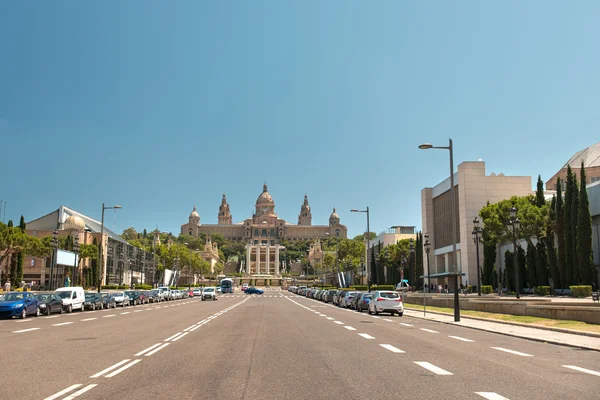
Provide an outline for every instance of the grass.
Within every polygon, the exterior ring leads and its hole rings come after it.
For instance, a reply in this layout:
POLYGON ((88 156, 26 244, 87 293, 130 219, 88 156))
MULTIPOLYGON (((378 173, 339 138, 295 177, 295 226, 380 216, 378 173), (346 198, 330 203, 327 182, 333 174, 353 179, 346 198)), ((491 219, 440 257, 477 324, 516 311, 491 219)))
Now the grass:
MULTIPOLYGON (((600 333, 600 325, 594 324, 589 324, 585 322, 569 320, 559 320, 544 318, 529 316, 524 316, 505 314, 492 313, 469 310, 461 310, 461 315, 468 316, 506 321, 526 324, 534 326, 543 326, 569 329, 588 332, 600 333)), ((452 315, 454 311, 450 308, 427 306, 427 310, 452 315)), ((423 307, 418 305, 405 303, 404 306, 409 309, 422 311, 423 307)))

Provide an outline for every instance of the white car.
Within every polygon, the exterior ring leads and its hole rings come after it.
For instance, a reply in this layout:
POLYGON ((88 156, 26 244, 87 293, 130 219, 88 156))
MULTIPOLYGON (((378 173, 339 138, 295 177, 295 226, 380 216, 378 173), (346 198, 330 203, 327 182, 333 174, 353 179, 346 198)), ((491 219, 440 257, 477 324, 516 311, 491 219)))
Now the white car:
POLYGON ((398 293, 394 291, 378 291, 373 293, 373 298, 369 301, 368 312, 370 314, 374 313, 376 315, 381 312, 389 312, 392 316, 396 313, 400 316, 402 316, 404 311, 402 299, 398 293))
POLYGON ((216 288, 214 287, 205 287, 202 292, 202 301, 209 299, 212 300, 217 300, 216 288))
POLYGON ((193 289, 193 293, 194 297, 200 296, 202 292, 201 291, 200 289, 193 289))
POLYGON ((64 309, 69 313, 75 310, 85 311, 83 306, 85 299, 85 293, 83 287, 63 287, 55 290, 55 294, 62 298, 64 309))
POLYGON ((125 305, 130 306, 131 304, 131 299, 123 292, 114 292, 113 295, 115 299, 116 306, 120 305, 125 308, 125 305))

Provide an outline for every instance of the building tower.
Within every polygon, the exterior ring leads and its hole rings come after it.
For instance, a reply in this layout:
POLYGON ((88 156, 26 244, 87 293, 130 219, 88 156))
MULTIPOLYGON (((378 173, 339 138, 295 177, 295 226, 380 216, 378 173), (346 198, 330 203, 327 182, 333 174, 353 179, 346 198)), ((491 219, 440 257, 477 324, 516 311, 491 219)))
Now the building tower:
POLYGON ((340 218, 336 211, 335 207, 334 206, 332 214, 330 215, 329 222, 329 226, 335 226, 340 225, 340 218))
POLYGON ((189 224, 196 225, 200 225, 200 217, 196 209, 196 207, 194 204, 193 210, 190 215, 189 218, 189 224))
POLYGON ((305 193, 303 205, 301 206, 301 210, 299 215, 298 218, 298 225, 307 226, 311 226, 312 222, 312 218, 311 211, 308 201, 307 195, 305 193))
POLYGON ((265 183, 263 186, 263 191, 258 197, 255 205, 256 209, 255 216, 261 216, 265 215, 276 216, 275 211, 274 213, 275 204, 271 196, 268 192, 267 184, 265 183))
POLYGON ((218 220, 218 224, 221 225, 231 225, 232 223, 232 218, 230 210, 230 206, 227 202, 225 192, 222 197, 222 201, 220 207, 219 206, 218 220))

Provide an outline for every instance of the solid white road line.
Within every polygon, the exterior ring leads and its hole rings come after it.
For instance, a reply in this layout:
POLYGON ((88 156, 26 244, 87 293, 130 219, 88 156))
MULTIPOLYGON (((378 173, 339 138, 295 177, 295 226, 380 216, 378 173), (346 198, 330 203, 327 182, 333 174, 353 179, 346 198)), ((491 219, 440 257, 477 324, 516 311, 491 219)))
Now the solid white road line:
POLYGON ((61 326, 66 325, 73 324, 73 322, 64 322, 62 323, 52 324, 52 326, 61 326))
POLYGON ((26 320, 21 320, 15 322, 17 323, 31 322, 34 320, 32 319, 24 319, 26 320))
POLYGON ((181 332, 179 332, 166 339, 163 341, 167 342, 179 335, 183 333, 181 332))
POLYGON ((113 317, 117 315, 115 314, 110 314, 112 315, 107 315, 103 316, 104 318, 113 317))
POLYGON ((344 323, 340 321, 335 321, 333 322, 339 325, 343 325, 344 323))
POLYGON ((491 400, 509 400, 509 399, 498 394, 494 392, 474 392, 478 395, 486 399, 491 400))
POLYGON ((55 316, 48 316, 43 319, 48 319, 59 318, 59 316, 57 315, 53 315, 55 316))
POLYGON ((438 332, 437 331, 425 328, 420 328, 420 330, 432 333, 440 333, 438 332))
POLYGON ((428 362, 421 362, 415 361, 414 363, 438 375, 453 375, 453 374, 434 365, 428 362))
POLYGON ((94 320, 97 320, 97 318, 88 318, 80 320, 82 322, 94 320))
POLYGON ((136 310, 133 312, 141 312, 145 310, 143 310, 136 310))
POLYGON ((505 352, 521 356, 528 357, 533 357, 532 355, 516 351, 504 348, 498 347, 492 347, 492 349, 494 349, 505 352))
POLYGON ((199 325, 197 325, 188 332, 192 332, 197 329, 201 327, 203 325, 201 324, 199 325))
POLYGON ((380 319, 380 317, 376 316, 372 316, 374 315, 370 316, 373 318, 380 319))
POLYGON ((371 339, 375 339, 376 338, 368 334, 364 333, 358 333, 358 335, 366 339, 373 340, 371 339))
POLYGON ((55 393, 55 394, 44 399, 45 400, 53 400, 73 390, 82 386, 82 384, 75 384, 59 392, 55 393))
POLYGON ((462 341, 467 342, 475 342, 472 340, 456 336, 449 336, 447 337, 462 341))
POLYGON ((113 377, 127 369, 140 362, 142 360, 140 359, 136 359, 127 364, 115 371, 107 375, 106 374, 106 378, 110 378, 113 377))
POLYGON ((131 313, 129 312, 122 312, 121 315, 125 315, 131 313))
POLYGON ((89 377, 91 378, 95 378, 99 377, 112 370, 130 361, 130 359, 125 359, 91 376, 89 377))
POLYGON ((164 348, 168 346, 171 343, 165 343, 160 346, 146 354, 144 355, 146 356, 150 356, 154 354, 164 348))
POLYGON ((344 328, 351 331, 355 331, 357 329, 350 326, 344 326, 344 328))
POLYGON ((194 328, 196 325, 193 325, 189 327, 184 329, 183 331, 186 332, 194 328))
POLYGON ((189 334, 189 332, 186 332, 176 338, 171 341, 174 342, 180 339, 189 334))
POLYGON ((157 343, 157 344, 150 346, 150 347, 135 354, 134 356, 140 356, 144 354, 161 345, 163 343, 157 343))
POLYGON ((385 321, 390 322, 394 322, 390 319, 382 319, 385 321))
POLYGON ((11 333, 21 333, 31 331, 38 330, 42 328, 29 328, 27 329, 26 329, 14 331, 11 333))
POLYGON ((583 368, 581 367, 570 365, 563 365, 563 367, 586 373, 589 374, 597 376, 600 376, 600 372, 583 368))
POLYGON ((402 322, 398 324, 409 327, 413 327, 414 325, 406 323, 402 323, 402 322))
POLYGON ((62 400, 72 400, 84 393, 90 390, 96 386, 98 385, 96 384, 90 384, 67 397, 66 397, 62 400))
POLYGON ((397 348, 389 344, 380 344, 380 346, 394 353, 405 353, 404 351, 397 348))
POLYGON ((328 320, 333 320, 335 319, 331 317, 327 317, 328 320))

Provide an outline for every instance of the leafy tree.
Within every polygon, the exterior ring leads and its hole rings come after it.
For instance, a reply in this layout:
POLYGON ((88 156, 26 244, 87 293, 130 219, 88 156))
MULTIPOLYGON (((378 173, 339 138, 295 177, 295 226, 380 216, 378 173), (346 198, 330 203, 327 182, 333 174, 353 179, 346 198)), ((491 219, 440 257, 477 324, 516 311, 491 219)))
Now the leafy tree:
POLYGON ((555 245, 555 241, 556 231, 558 223, 557 218, 557 197, 553 196, 550 208, 549 209, 549 215, 547 221, 547 229, 546 236, 544 239, 548 261, 550 278, 551 278, 553 287, 560 287, 560 280, 558 264, 558 257, 555 245))
POLYGON ((542 180, 540 175, 538 175, 537 187, 536 194, 536 205, 539 207, 543 207, 546 203, 544 193, 544 188, 542 180))
MULTIPOLYGON (((89 286, 97 286, 100 281, 100 268, 98 268, 98 258, 94 259, 92 259, 91 264, 91 273, 92 285, 89 286)), ((97 238, 93 238, 93 245, 98 246, 97 238)))
MULTIPOLYGON (((24 251, 20 251, 17 255, 17 259, 16 274, 14 283, 16 287, 20 286, 23 279, 23 271, 24 255, 24 251)), ((25 234, 26 230, 26 225, 23 214, 21 216, 19 226, 22 234, 25 234)))
MULTIPOLYGON (((527 242, 526 264, 527 272, 527 282, 529 283, 529 287, 532 288, 537 285, 536 268, 537 268, 536 263, 536 248, 529 239, 527 242)), ((522 281, 522 285, 525 287, 526 281, 522 281)))
POLYGON ((143 232, 143 238, 146 238, 147 236, 147 231, 144 227, 143 232))
MULTIPOLYGON (((354 237, 353 240, 358 241, 365 241, 365 236, 366 235, 362 234, 354 237)), ((378 235, 374 232, 369 232, 369 236, 368 234, 369 240, 374 240, 377 236, 378 235)))
POLYGON ((514 278, 515 276, 514 253, 507 250, 504 255, 505 265, 505 276, 504 281, 508 291, 515 291, 515 282, 514 278))
POLYGON ((483 242, 483 270, 482 279, 483 285, 493 285, 495 288, 497 285, 497 281, 494 277, 494 272, 496 257, 496 245, 490 243, 487 231, 483 230, 482 238, 483 242))
POLYGON ((522 289, 525 285, 527 281, 526 258, 526 253, 524 249, 519 245, 517 248, 517 259, 519 267, 519 289, 522 289))
MULTIPOLYGON (((555 232, 557 239, 557 275, 556 273, 557 280, 553 281, 556 287, 561 288, 567 288, 566 271, 565 250, 566 246, 565 241, 565 218, 564 211, 565 211, 562 194, 562 186, 560 176, 557 181, 556 208, 555 206, 556 217, 555 232)), ((547 249, 551 249, 549 245, 547 249)))
POLYGON ((372 247, 370 256, 371 258, 370 265, 371 284, 376 285, 378 285, 380 281, 380 274, 378 271, 378 267, 376 262, 375 255, 374 247, 372 247))
MULTIPOLYGON (((578 252, 577 253, 579 236, 578 225, 579 201, 579 190, 576 176, 573 172, 572 184, 573 198, 572 196, 571 212, 572 238, 572 247, 571 251, 572 257, 572 279, 571 284, 574 285, 580 283, 579 269, 578 252)), ((584 186, 584 191, 585 189, 585 183, 584 186)))
POLYGON ((548 286, 548 255, 545 243, 545 240, 539 240, 536 246, 536 263, 535 267, 536 271, 536 286, 548 286))
POLYGON ((325 253, 324 257, 323 258, 323 265, 325 269, 325 272, 332 272, 335 262, 335 256, 330 253, 325 253))
POLYGON ((127 241, 130 242, 130 241, 138 239, 138 234, 136 230, 132 227, 128 227, 130 228, 125 229, 121 235, 122 238, 127 241))
POLYGON ((581 184, 579 197, 578 222, 577 226, 578 230, 577 252, 578 256, 577 259, 579 264, 578 268, 579 270, 580 284, 591 285, 598 289, 598 284, 597 279, 598 275, 595 270, 593 259, 592 244, 592 227, 588 195, 586 185, 586 177, 584 165, 582 160, 580 179, 581 184))
POLYGON ((567 169, 567 173, 564 208, 564 236, 565 250, 564 254, 565 258, 565 282, 562 287, 567 287, 572 284, 573 276, 573 252, 574 236, 572 220, 573 187, 572 183, 573 177, 570 164, 567 169))
MULTIPOLYGON (((81 276, 82 276, 79 280, 87 283, 87 280, 83 280, 87 277, 83 277, 82 265, 82 261, 88 259, 93 260, 97 260, 99 255, 99 250, 97 245, 93 244, 81 244, 80 247, 78 261, 78 266, 81 276)), ((88 273, 88 271, 85 272, 88 273)))

